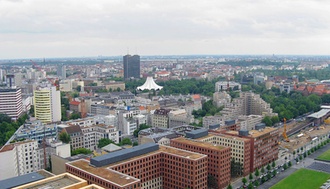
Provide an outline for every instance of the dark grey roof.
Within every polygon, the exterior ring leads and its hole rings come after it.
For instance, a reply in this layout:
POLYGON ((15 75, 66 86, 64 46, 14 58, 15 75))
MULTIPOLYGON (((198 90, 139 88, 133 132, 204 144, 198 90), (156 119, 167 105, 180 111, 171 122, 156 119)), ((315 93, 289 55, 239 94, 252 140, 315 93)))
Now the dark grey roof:
POLYGON ((216 129, 220 127, 220 124, 212 124, 214 125, 209 125, 209 129, 216 129))
POLYGON ((44 179, 45 177, 36 172, 32 172, 34 173, 29 173, 24 175, 11 178, 0 181, 0 188, 3 189, 8 189, 19 186, 33 182, 44 179))
POLYGON ((186 137, 189 138, 195 139, 203 137, 208 135, 208 130, 203 128, 201 129, 193 130, 189 132, 186 132, 186 137))
POLYGON ((95 157, 90 160, 90 164, 94 166, 99 167, 107 165, 124 160, 141 155, 155 151, 159 149, 159 145, 154 143, 145 143, 147 144, 140 145, 130 148, 109 153, 101 156, 95 157))

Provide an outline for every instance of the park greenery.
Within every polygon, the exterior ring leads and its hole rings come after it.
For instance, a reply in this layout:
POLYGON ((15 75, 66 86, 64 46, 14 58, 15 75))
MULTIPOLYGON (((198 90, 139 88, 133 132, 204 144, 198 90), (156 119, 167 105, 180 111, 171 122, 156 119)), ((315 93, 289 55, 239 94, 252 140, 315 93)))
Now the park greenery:
POLYGON ((12 119, 8 116, 4 114, 0 114, 0 146, 4 145, 11 137, 22 124, 24 124, 25 120, 28 119, 28 115, 26 114, 25 114, 22 116, 16 121, 10 120, 12 119))
POLYGON ((217 108, 213 103, 212 100, 209 100, 202 104, 202 109, 197 110, 193 110, 192 114, 193 114, 195 118, 201 118, 201 117, 214 115, 221 111, 224 108, 222 107, 217 108))
POLYGON ((323 153, 319 156, 317 158, 318 160, 329 161, 330 161, 330 150, 327 150, 327 151, 323 153))
POLYGON ((270 188, 273 189, 279 189, 288 188, 292 189, 311 188, 320 188, 320 186, 330 178, 330 174, 325 173, 312 170, 304 169, 299 169, 292 174, 288 177, 284 179, 272 187, 270 188))

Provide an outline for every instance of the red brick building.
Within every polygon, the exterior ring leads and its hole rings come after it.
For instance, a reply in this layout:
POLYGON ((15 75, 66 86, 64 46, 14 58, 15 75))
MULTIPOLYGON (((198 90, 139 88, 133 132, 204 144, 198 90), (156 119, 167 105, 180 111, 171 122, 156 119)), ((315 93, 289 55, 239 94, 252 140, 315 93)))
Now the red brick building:
POLYGON ((159 146, 157 144, 149 143, 143 145, 107 154, 103 156, 92 158, 90 162, 86 160, 79 160, 72 162, 66 164, 66 170, 70 173, 87 180, 89 184, 96 184, 105 188, 114 189, 138 189, 142 188, 163 189, 187 188, 192 189, 207 189, 207 163, 208 159, 206 155, 187 151, 171 147, 159 146))
POLYGON ((222 133, 226 135, 245 138, 250 139, 251 143, 250 144, 251 155, 250 160, 250 172, 254 171, 258 168, 260 168, 278 159, 279 145, 279 130, 276 128, 266 127, 262 127, 264 128, 259 128, 258 130, 244 131, 225 131, 225 129, 222 133))
POLYGON ((172 139, 170 143, 171 146, 174 147, 203 154, 208 155, 208 162, 207 166, 209 179, 215 179, 215 183, 211 184, 213 188, 224 188, 229 184, 231 175, 230 176, 231 155, 231 151, 230 147, 226 147, 214 145, 210 143, 193 140, 180 137, 181 138, 172 139))

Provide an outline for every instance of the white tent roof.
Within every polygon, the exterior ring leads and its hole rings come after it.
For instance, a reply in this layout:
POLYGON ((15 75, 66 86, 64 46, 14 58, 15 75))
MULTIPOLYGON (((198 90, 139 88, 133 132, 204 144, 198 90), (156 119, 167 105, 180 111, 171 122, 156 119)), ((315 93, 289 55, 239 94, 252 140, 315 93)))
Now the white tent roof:
POLYGON ((152 77, 147 77, 147 79, 145 83, 141 86, 137 87, 138 90, 146 90, 144 89, 151 90, 161 90, 163 87, 156 84, 154 81, 152 77))

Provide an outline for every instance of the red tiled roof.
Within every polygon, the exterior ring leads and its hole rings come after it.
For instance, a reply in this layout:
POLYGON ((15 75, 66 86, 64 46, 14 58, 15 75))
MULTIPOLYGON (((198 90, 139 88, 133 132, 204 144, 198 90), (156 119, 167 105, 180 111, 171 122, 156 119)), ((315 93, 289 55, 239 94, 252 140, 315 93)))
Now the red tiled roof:
POLYGON ((77 106, 81 103, 77 101, 72 101, 71 100, 70 105, 73 105, 77 106))

